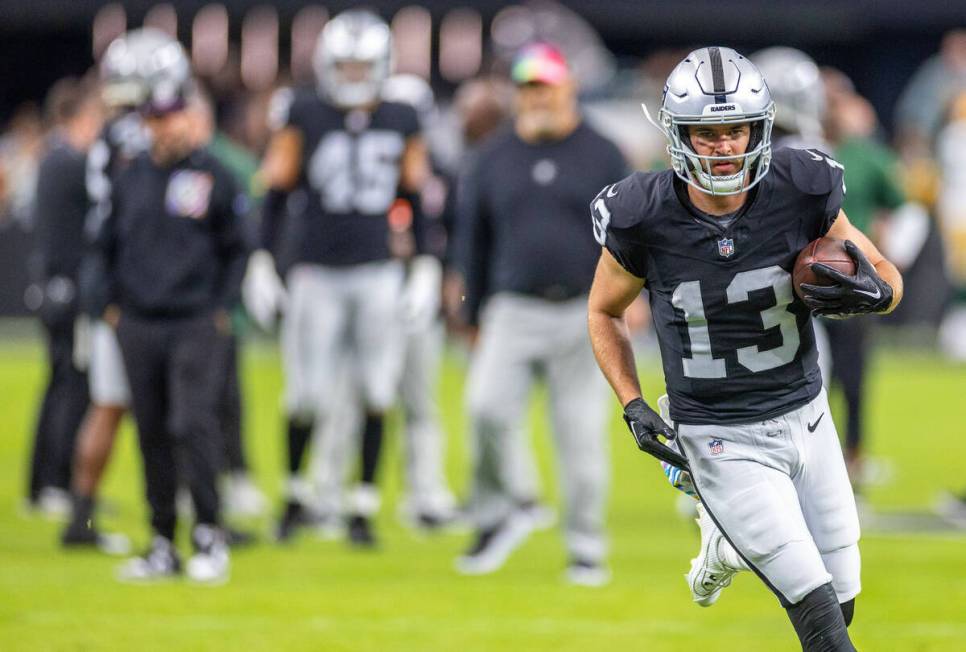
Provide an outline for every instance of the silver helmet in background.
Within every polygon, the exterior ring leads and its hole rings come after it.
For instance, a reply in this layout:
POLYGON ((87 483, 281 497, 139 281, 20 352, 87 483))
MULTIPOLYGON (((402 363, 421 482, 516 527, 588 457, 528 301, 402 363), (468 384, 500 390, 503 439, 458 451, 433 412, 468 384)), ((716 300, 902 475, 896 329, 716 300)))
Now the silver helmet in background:
POLYGON ((806 141, 821 141, 823 137, 823 123, 826 107, 825 91, 819 68, 813 59, 803 52, 793 48, 779 46, 767 48, 755 53, 750 57, 767 80, 772 97, 776 104, 776 125, 789 134, 799 136, 806 141))
POLYGON ((157 50, 162 49, 174 40, 163 31, 149 27, 130 31, 112 41, 104 52, 99 65, 99 74, 102 86, 102 97, 106 105, 113 108, 133 108, 139 106, 148 94, 141 62, 145 61, 157 50))
POLYGON ((168 43, 161 46, 139 61, 140 72, 145 81, 146 95, 140 107, 142 113, 149 115, 160 115, 185 108, 194 89, 194 82, 187 53, 178 41, 171 39, 168 43))
POLYGON ((390 74, 392 57, 392 38, 389 26, 375 14, 366 10, 349 10, 340 14, 328 22, 320 34, 313 57, 313 65, 319 87, 324 96, 338 106, 348 108, 362 106, 378 100, 383 84, 390 74))
POLYGON ((763 76, 752 62, 732 49, 723 47, 707 47, 693 51, 670 73, 664 88, 662 104, 655 123, 644 105, 645 115, 666 137, 673 169, 679 178, 703 192, 715 195, 729 195, 741 193, 757 184, 767 173, 771 160, 771 133, 775 115, 775 106, 763 76), (731 124, 749 123, 751 135, 747 150, 744 154, 736 156, 710 156, 697 154, 691 144, 688 131, 690 125, 731 124), (712 174, 712 166, 716 161, 743 159, 739 171, 733 175, 717 176, 712 174))

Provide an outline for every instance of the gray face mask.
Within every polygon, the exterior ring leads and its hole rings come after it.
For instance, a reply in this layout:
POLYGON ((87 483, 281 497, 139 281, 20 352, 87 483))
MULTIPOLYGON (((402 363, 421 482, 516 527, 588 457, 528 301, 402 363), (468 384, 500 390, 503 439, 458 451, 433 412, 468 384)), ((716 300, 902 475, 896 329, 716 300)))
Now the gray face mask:
POLYGON ((362 10, 351 10, 342 13, 327 24, 320 35, 313 57, 313 63, 319 88, 322 94, 338 106, 350 108, 372 103, 378 99, 383 85, 391 72, 392 44, 391 31, 386 23, 373 13, 362 10), (339 63, 367 64, 368 71, 359 79, 346 77, 339 63))

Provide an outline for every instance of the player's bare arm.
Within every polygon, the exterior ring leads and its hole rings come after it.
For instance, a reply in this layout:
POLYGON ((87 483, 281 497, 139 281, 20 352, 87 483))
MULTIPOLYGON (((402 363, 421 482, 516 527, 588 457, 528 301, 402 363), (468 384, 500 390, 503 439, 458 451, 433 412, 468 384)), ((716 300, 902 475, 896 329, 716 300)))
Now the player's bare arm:
POLYGON ((871 240, 861 231, 852 224, 844 212, 840 210, 838 216, 828 232, 828 236, 842 240, 853 242, 869 261, 881 279, 892 288, 892 301, 881 314, 886 314, 894 310, 901 300, 903 295, 903 282, 902 277, 895 265, 886 259, 871 240))
POLYGON ((303 143, 303 137, 300 131, 292 127, 285 127, 274 134, 269 143, 259 174, 265 188, 286 191, 293 189, 297 183, 301 170, 301 166, 303 143))
POLYGON ((617 395, 624 409, 624 419, 641 450, 673 466, 687 470, 687 462, 679 453, 662 442, 657 436, 673 439, 676 434, 642 398, 628 328, 623 314, 640 294, 644 281, 625 270, 607 250, 603 249, 597 268, 588 303, 588 318, 591 343, 600 368, 617 395))
POLYGON ((417 193, 422 189, 430 174, 430 166, 428 152, 424 139, 419 136, 411 136, 407 141, 401 160, 400 181, 401 187, 408 192, 417 193))
POLYGON ((644 284, 644 279, 638 278, 626 271, 607 249, 603 249, 590 292, 588 306, 588 323, 591 342, 598 364, 620 400, 622 407, 641 395, 628 328, 624 318, 625 311, 640 294, 644 284))

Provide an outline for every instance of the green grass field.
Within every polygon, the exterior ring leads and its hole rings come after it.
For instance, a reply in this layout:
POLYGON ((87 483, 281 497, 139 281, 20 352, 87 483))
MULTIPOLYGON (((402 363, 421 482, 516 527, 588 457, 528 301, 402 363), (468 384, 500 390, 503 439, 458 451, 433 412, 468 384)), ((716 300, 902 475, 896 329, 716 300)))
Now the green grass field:
MULTIPOLYGON (((741 574, 712 609, 693 606, 682 576, 697 545, 697 529, 674 513, 675 494, 666 484, 658 467, 636 450, 615 413, 612 428, 613 482, 609 514, 614 581, 604 589, 571 588, 561 580, 565 557, 557 531, 537 533, 498 574, 481 578, 461 578, 452 569, 452 560, 466 543, 466 536, 420 537, 396 524, 395 503, 401 481, 398 437, 393 436, 383 471, 385 498, 379 525, 382 550, 365 554, 307 535, 288 548, 265 543, 234 554, 232 582, 224 587, 196 587, 180 582, 148 587, 117 584, 112 577, 116 560, 93 553, 63 553, 55 542, 60 526, 21 513, 22 487, 38 392, 43 381, 42 350, 34 339, 0 339, 0 650, 225 650, 428 651, 521 650, 773 651, 799 649, 791 628, 775 599, 752 574, 741 574)), ((869 414, 872 454, 894 462, 893 483, 869 490, 869 502, 877 511, 928 510, 939 490, 966 485, 966 370, 927 356, 884 354, 876 360, 869 414)), ((861 650, 966 650, 966 533, 865 532, 862 540, 864 590, 858 602, 852 636, 861 650)), ((245 357, 248 447, 258 481, 273 497, 279 492, 282 451, 277 408, 281 379, 277 357, 269 347, 253 347, 245 357)), ((130 534, 139 546, 148 541, 139 467, 132 428, 125 427, 102 494, 118 509, 101 524, 130 534)), ((465 491, 466 469, 461 398, 463 371, 458 355, 450 357, 443 372, 441 394, 449 442, 448 473, 455 488, 465 491)), ((536 399, 532 418, 548 499, 556 501, 554 470, 540 398, 536 399)), ((655 397, 661 380, 654 372, 645 376, 646 392, 655 397)))

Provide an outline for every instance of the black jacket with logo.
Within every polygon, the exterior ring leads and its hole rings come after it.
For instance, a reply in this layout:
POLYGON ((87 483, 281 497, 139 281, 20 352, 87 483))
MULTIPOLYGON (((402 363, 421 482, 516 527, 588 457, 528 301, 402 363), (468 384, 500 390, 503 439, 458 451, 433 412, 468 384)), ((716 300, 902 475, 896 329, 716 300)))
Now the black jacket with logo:
POLYGON ((113 181, 111 209, 98 237, 98 249, 103 262, 103 282, 108 302, 117 304, 123 311, 146 317, 188 317, 233 307, 239 300, 249 247, 241 219, 248 209, 247 199, 230 173, 205 150, 197 150, 185 159, 168 167, 161 167, 146 153, 139 156, 113 181))

